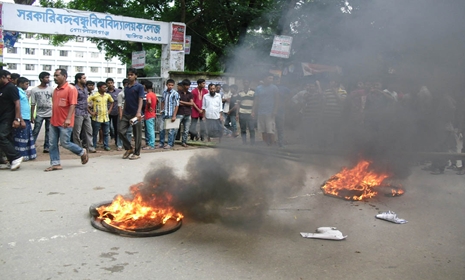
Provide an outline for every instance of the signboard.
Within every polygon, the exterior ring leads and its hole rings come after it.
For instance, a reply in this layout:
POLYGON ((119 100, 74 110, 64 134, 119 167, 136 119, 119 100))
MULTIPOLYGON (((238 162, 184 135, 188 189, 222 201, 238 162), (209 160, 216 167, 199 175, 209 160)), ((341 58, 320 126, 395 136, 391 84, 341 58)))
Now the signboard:
POLYGON ((289 58, 291 49, 292 41, 293 37, 289 36, 281 35, 275 35, 273 42, 272 48, 270 54, 270 56, 284 58, 289 58))
POLYGON ((170 33, 170 23, 107 14, 76 10, 66 9, 46 8, 34 6, 10 4, 11 3, 3 3, 2 14, 3 29, 7 30, 32 33, 47 34, 59 34, 77 36, 102 38, 106 39, 138 42, 158 44, 168 44, 170 33))
POLYGON ((176 24, 172 24, 172 29, 171 42, 171 51, 182 51, 184 50, 185 32, 185 25, 176 24))
POLYGON ((144 51, 141 51, 137 52, 132 52, 132 68, 141 69, 145 67, 146 56, 146 52, 144 51))
POLYGON ((186 35, 185 38, 185 45, 184 50, 186 55, 190 54, 191 42, 191 35, 186 35))

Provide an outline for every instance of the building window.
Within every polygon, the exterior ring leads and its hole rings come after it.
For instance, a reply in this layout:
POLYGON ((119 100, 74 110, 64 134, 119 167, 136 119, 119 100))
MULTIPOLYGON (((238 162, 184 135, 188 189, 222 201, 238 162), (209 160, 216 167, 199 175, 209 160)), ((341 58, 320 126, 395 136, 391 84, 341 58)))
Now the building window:
POLYGON ((46 56, 52 56, 52 50, 50 49, 43 49, 43 55, 46 56))
POLYGON ((68 70, 68 66, 66 65, 59 65, 60 70, 61 69, 68 70))
POLYGON ((122 74, 122 68, 118 68, 117 71, 118 74, 122 74))
POLYGON ((60 50, 60 56, 67 57, 68 55, 68 51, 66 50, 60 50))
POLYGON ((9 70, 17 70, 17 64, 15 63, 7 63, 7 66, 9 70))
POLYGON ((84 42, 84 37, 82 37, 78 36, 77 38, 76 36, 76 42, 84 42))
POLYGON ((98 67, 90 67, 90 72, 94 73, 98 73, 98 67))
POLYGON ((82 66, 75 66, 75 72, 83 72, 84 71, 84 67, 82 66))
POLYGON ((43 65, 43 70, 46 71, 52 71, 52 65, 43 65))
POLYGON ((13 48, 7 48, 7 53, 16 54, 17 54, 17 48, 15 47, 11 47, 13 48))
POLYGON ((29 39, 34 38, 34 34, 30 33, 26 33, 26 38, 29 39))
POLYGON ((98 58, 99 57, 99 53, 97 52, 91 52, 91 58, 98 58))
POLYGON ((113 72, 113 68, 109 67, 105 67, 105 73, 112 73, 113 72))
POLYGON ((28 70, 35 70, 35 65, 33 64, 25 64, 25 69, 28 70))
POLYGON ((35 48, 25 48, 25 54, 32 55, 36 54, 35 53, 35 48))
POLYGON ((83 58, 84 56, 84 52, 82 51, 75 51, 75 57, 79 58, 83 58))

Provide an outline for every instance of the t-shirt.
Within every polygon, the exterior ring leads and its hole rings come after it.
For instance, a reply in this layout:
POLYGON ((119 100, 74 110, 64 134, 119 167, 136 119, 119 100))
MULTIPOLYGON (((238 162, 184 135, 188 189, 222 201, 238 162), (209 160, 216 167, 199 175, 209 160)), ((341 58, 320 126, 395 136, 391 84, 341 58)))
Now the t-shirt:
MULTIPOLYGON (((192 111, 192 106, 179 104, 177 115, 181 115, 190 116, 192 111)), ((180 97, 180 101, 189 102, 193 99, 193 97, 192 93, 188 91, 187 93, 181 92, 182 91, 178 92, 180 97)))
MULTIPOLYGON (((226 113, 234 107, 239 100, 240 99, 240 95, 238 94, 234 95, 232 95, 230 101, 230 107, 228 111, 224 110, 225 114, 226 113)), ((233 110, 230 114, 230 116, 236 116, 237 112, 237 108, 236 110, 233 110)))
POLYGON ((272 114, 274 110, 275 102, 275 98, 279 93, 278 94, 278 89, 274 84, 273 86, 272 84, 267 86, 263 85, 258 87, 256 91, 256 97, 258 97, 257 111, 257 115, 261 115, 272 114))
POLYGON ((0 88, 0 122, 6 121, 10 123, 14 120, 15 116, 15 101, 19 99, 19 95, 18 88, 11 83, 10 82, 1 87, 0 88))
POLYGON ((18 89, 20 99, 21 113, 22 118, 25 120, 30 120, 31 118, 31 111, 29 103, 27 94, 23 89, 19 88, 18 89))
POLYGON ((36 108, 36 115, 45 118, 51 117, 52 115, 52 102, 53 88, 50 86, 45 87, 47 88, 42 88, 36 87, 30 90, 31 105, 35 106, 36 108))
MULTIPOLYGON (((223 105, 223 110, 224 112, 228 112, 230 108, 230 101, 225 101, 223 105)), ((223 99, 227 99, 231 98, 232 94, 231 92, 228 92, 224 93, 222 97, 223 99)))
POLYGON ((109 121, 108 112, 108 104, 114 102, 114 101, 111 95, 107 93, 101 94, 97 92, 97 93, 94 94, 88 97, 88 102, 92 102, 93 104, 93 112, 97 112, 96 116, 92 116, 92 120, 97 122, 104 123, 109 121))
MULTIPOLYGON (((74 86, 70 85, 66 82, 62 87, 58 87, 54 90, 52 99, 53 101, 52 114, 51 121, 51 125, 58 127, 63 125, 68 115, 69 110, 71 105, 77 105, 77 96, 78 94, 76 89, 74 86)), ((73 113, 71 117, 70 127, 73 127, 74 125, 75 114, 73 113)))
POLYGON ((139 99, 143 99, 145 97, 144 88, 140 83, 137 82, 131 86, 127 85, 124 89, 124 109, 123 114, 131 116, 135 116, 137 114, 139 103, 139 99))
POLYGON ((253 90, 248 90, 247 92, 243 91, 239 93, 240 97, 240 108, 239 113, 244 114, 250 114, 252 113, 254 98, 254 94, 255 94, 253 90))
POLYGON ((148 119, 155 118, 156 116, 156 112, 157 98, 155 94, 156 93, 150 92, 146 94, 146 102, 145 113, 145 117, 146 121, 148 119), (152 112, 149 111, 149 108, 152 108, 152 112), (150 101, 150 105, 149 107, 149 103, 150 101))
MULTIPOLYGON (((111 95, 114 101, 117 102, 118 100, 118 96, 121 91, 121 89, 119 89, 115 88, 113 92, 111 92, 107 91, 107 93, 111 95)), ((114 105, 111 112, 108 113, 113 116, 118 115, 118 111, 119 101, 116 105, 115 103, 114 105)), ((108 105, 108 109, 109 109, 111 105, 109 103, 108 105)))
MULTIPOLYGON (((209 93, 207 89, 203 88, 201 94, 199 94, 199 92, 198 88, 196 88, 192 90, 192 97, 194 102, 199 109, 202 109, 202 103, 203 97, 204 95, 209 93)), ((191 115, 192 118, 197 118, 202 117, 202 115, 196 108, 192 106, 191 115)))

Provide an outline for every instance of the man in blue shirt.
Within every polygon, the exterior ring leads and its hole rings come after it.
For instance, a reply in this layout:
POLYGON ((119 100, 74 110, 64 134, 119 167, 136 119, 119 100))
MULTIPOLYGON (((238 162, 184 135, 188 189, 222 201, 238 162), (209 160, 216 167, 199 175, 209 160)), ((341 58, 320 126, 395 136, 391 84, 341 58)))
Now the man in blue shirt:
POLYGON ((171 149, 174 145, 175 137, 178 129, 173 128, 169 130, 168 138, 168 142, 165 147, 165 120, 171 120, 171 122, 175 122, 180 102, 180 97, 178 92, 173 89, 175 83, 173 79, 168 79, 166 83, 166 89, 163 93, 161 100, 161 106, 163 109, 163 119, 160 126, 160 141, 159 148, 171 149))
POLYGON ((136 69, 130 67, 127 72, 128 83, 124 90, 124 94, 125 100, 123 112, 118 127, 118 133, 123 142, 123 146, 126 151, 123 156, 123 159, 128 159, 135 160, 140 158, 142 128, 141 123, 142 117, 141 112, 144 95, 144 87, 136 81, 137 77, 136 69), (134 150, 131 143, 125 136, 133 118, 137 118, 137 124, 132 125, 135 143, 134 150))

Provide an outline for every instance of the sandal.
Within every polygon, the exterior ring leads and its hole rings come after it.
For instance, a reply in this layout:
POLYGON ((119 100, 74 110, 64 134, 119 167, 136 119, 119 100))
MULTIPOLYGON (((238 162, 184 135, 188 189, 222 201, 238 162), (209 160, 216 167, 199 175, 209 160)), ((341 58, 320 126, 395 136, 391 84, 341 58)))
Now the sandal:
POLYGON ((61 170, 62 170, 62 167, 59 165, 54 165, 56 166, 51 166, 45 169, 44 172, 56 171, 61 170))
POLYGON ((189 146, 185 143, 182 143, 183 148, 184 147, 188 147, 189 146))
POLYGON ((84 149, 84 153, 81 157, 81 162, 83 165, 87 163, 89 158, 88 155, 87 151, 88 150, 84 149))

